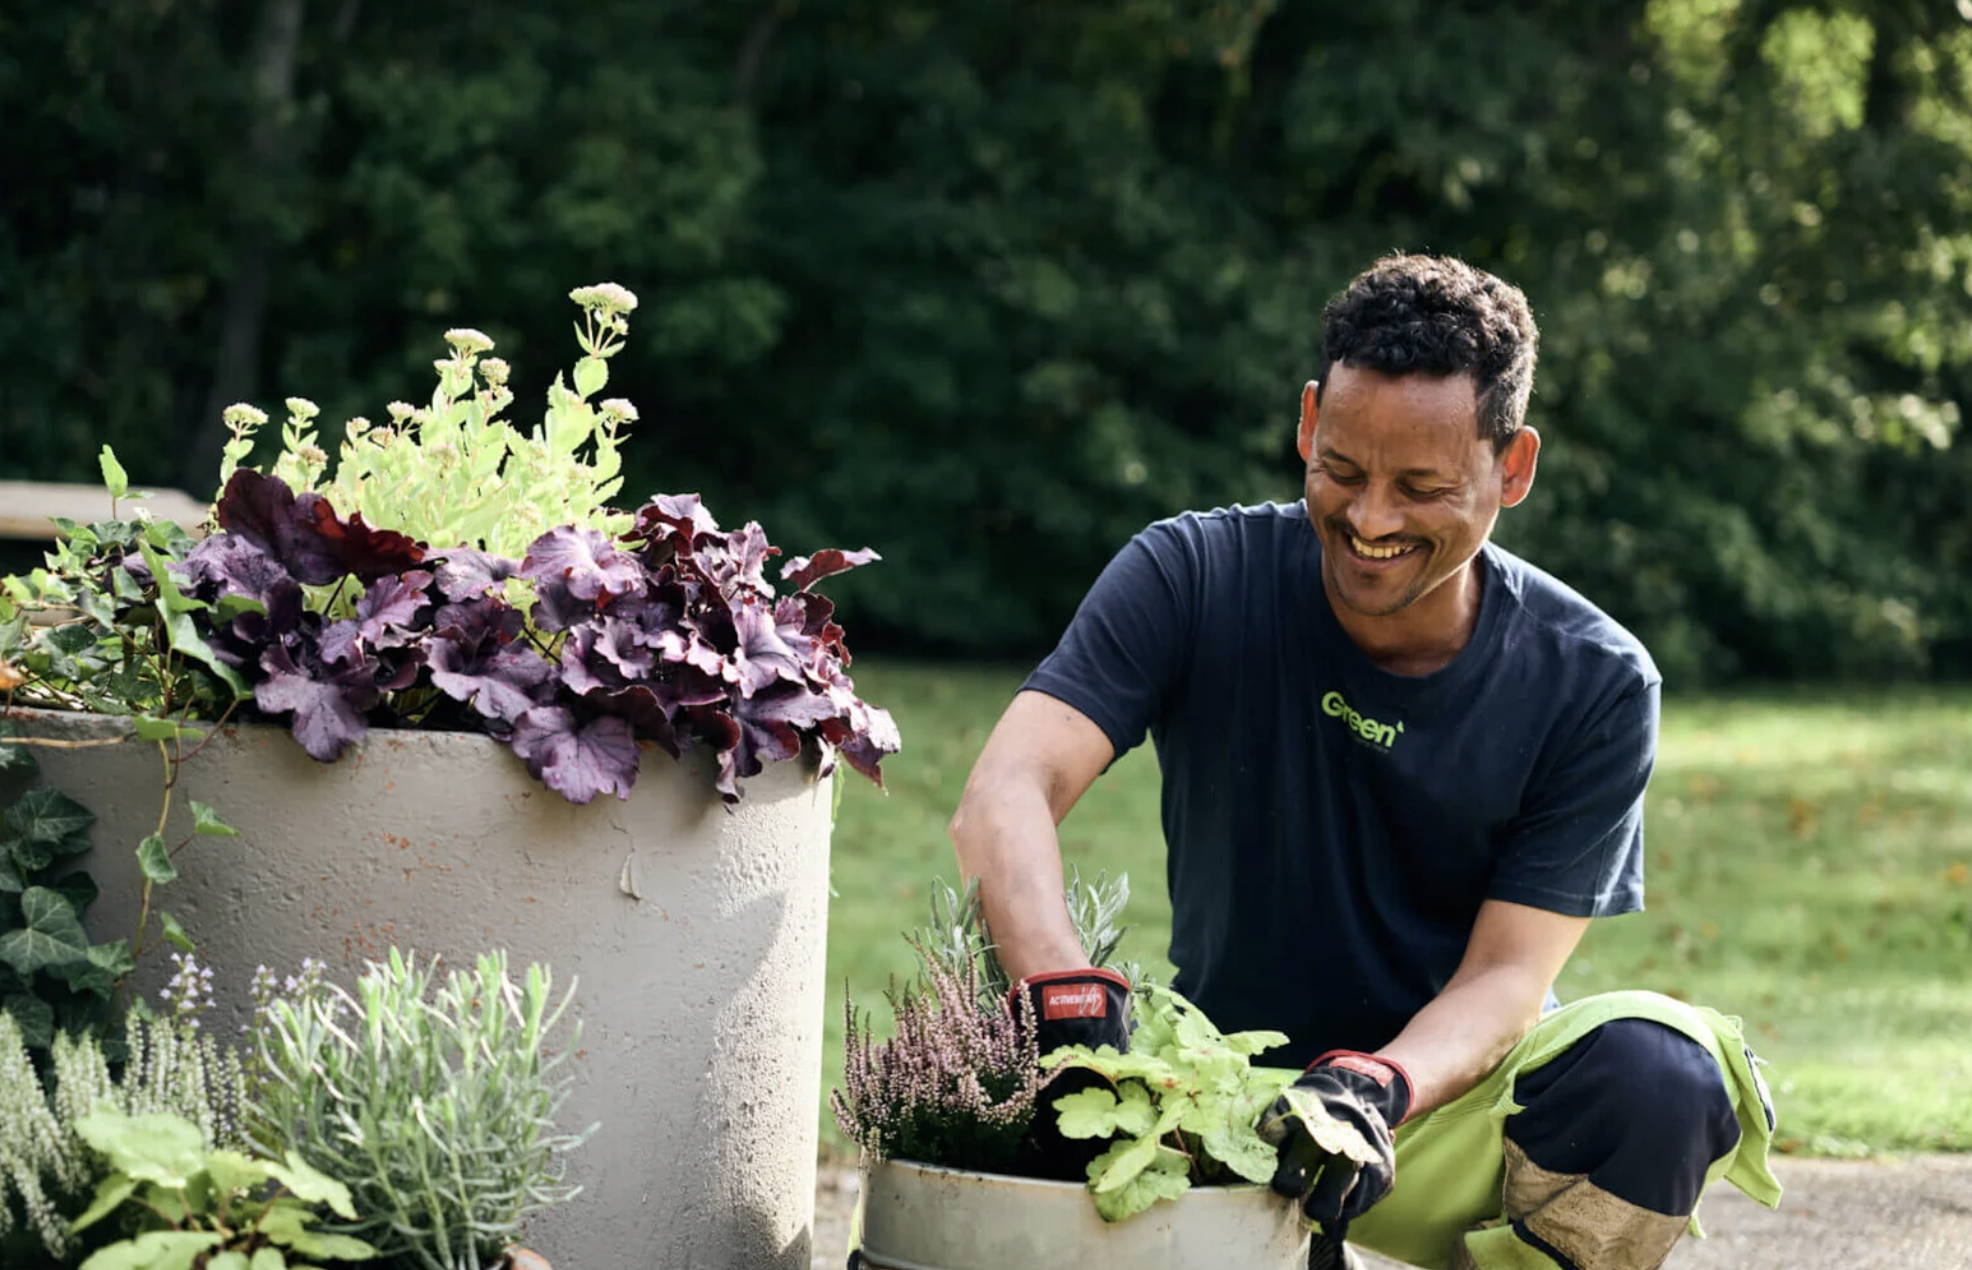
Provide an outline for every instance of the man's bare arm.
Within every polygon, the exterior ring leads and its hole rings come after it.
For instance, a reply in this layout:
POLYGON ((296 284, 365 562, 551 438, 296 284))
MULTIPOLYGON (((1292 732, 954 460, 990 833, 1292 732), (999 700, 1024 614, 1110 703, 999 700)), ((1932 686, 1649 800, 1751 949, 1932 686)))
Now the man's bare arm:
POLYGON ((1421 1115, 1460 1096, 1490 1074, 1539 1018, 1546 994, 1587 927, 1588 920, 1498 900, 1483 903, 1461 964, 1442 992, 1423 1008, 1393 1041, 1378 1052, 1402 1065, 1412 1081, 1412 1116, 1421 1115))
POLYGON ((949 830, 964 877, 980 879, 981 904, 1004 969, 1014 981, 1045 971, 1086 967, 1089 963, 1067 915, 1057 826, 1114 756, 1106 733, 1079 710, 1043 693, 1019 692, 1000 719, 975 764, 949 830))

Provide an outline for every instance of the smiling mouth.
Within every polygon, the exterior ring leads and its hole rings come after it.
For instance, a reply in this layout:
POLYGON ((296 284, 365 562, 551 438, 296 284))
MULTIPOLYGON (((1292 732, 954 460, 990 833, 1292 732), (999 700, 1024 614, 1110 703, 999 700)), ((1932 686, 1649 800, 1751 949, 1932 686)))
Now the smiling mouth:
POLYGON ((1362 559, 1377 562, 1393 560, 1416 551, 1422 545, 1415 542, 1403 542, 1379 545, 1367 542, 1344 530, 1343 535, 1353 554, 1362 559))

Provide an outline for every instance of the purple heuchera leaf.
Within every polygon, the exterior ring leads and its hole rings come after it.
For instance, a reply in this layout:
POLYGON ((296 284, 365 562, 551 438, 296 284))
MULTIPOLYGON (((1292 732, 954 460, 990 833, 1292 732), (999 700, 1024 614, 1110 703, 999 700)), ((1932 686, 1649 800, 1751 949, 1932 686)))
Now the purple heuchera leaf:
POLYGON ((535 581, 537 596, 565 626, 573 613, 598 611, 613 598, 644 586, 644 569, 638 558, 616 548, 605 536, 593 530, 559 526, 538 537, 529 548, 518 575, 535 581))
POLYGON ((638 750, 628 722, 619 717, 607 715, 579 724, 571 711, 557 705, 531 708, 518 718, 510 743, 535 777, 574 803, 585 804, 600 793, 613 793, 626 800, 637 770, 638 750))
POLYGON ((208 601, 227 595, 243 596, 263 603, 266 615, 246 614, 234 621, 235 634, 252 643, 296 630, 301 618, 304 597, 300 585, 270 553, 245 536, 223 532, 203 538, 186 556, 178 570, 190 584, 188 589, 208 601))
POLYGON ((760 596, 772 596, 772 586, 766 579, 764 570, 767 559, 779 553, 779 549, 770 545, 763 530, 757 522, 751 522, 729 534, 701 535, 695 559, 722 594, 730 600, 743 588, 760 596))
POLYGON ((360 741, 367 732, 364 714, 379 698, 371 675, 360 672, 330 672, 323 668, 298 666, 286 644, 276 643, 266 650, 260 662, 267 677, 254 688, 257 708, 268 714, 294 713, 292 732, 307 753, 321 762, 335 762, 346 748, 360 741))
POLYGON ((496 598, 478 598, 440 606, 433 618, 432 633, 453 639, 476 649, 483 641, 491 639, 503 644, 513 641, 521 635, 525 627, 524 619, 518 610, 496 598))
POLYGON ((805 680, 803 664, 796 650, 782 637, 769 605, 755 597, 750 596, 732 612, 738 640, 733 660, 737 673, 737 682, 742 697, 749 697, 779 682, 799 684, 805 680))
POLYGON ((490 639, 476 643, 437 634, 426 645, 432 683, 455 700, 469 703, 484 717, 512 723, 541 702, 544 687, 553 676, 553 667, 528 647, 512 647, 490 639))
POLYGON ((691 555, 700 537, 719 533, 719 526, 697 494, 658 494, 639 510, 635 526, 625 538, 631 541, 648 541, 654 544, 674 543, 678 554, 691 555))
POLYGON ((806 592, 816 581, 861 565, 882 559, 874 550, 866 548, 858 551, 846 551, 831 548, 820 551, 811 557, 796 557, 782 567, 781 579, 792 583, 798 592, 806 592))
POLYGON ((433 573, 421 569, 373 581, 357 604, 357 617, 364 641, 372 648, 399 647, 411 641, 420 626, 419 614, 431 605, 425 590, 433 581, 433 573))
POLYGON ((427 557, 427 563, 436 562, 435 573, 439 588, 449 601, 456 603, 483 596, 499 587, 519 569, 521 563, 510 558, 462 547, 427 557))

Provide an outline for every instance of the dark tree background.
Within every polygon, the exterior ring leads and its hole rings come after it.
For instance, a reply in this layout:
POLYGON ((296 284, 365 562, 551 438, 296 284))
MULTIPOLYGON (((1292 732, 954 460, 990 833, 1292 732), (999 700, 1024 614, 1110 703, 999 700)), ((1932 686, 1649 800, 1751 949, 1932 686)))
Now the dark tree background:
POLYGON ((611 385, 641 407, 627 491, 701 489, 725 521, 758 518, 789 552, 869 544, 887 558, 838 587, 858 647, 1021 657, 1049 644, 1096 570, 1133 530, 1178 508, 1297 496, 1290 430, 1327 295, 1388 249, 1455 252, 1524 286, 1545 331, 1533 419, 1548 438, 1535 498, 1503 522, 1502 537, 1601 602, 1648 640, 1676 686, 1727 679, 1972 674, 1972 219, 1972 4, 1962 0, 1660 0, 1634 7, 1549 0, 1338 5, 1247 0, 592 0, 426 0, 79 0, 0 14, 0 476, 88 480, 107 440, 137 479, 211 493, 224 404, 309 395, 336 421, 427 394, 446 326, 480 326, 514 363, 523 421, 571 353, 569 287, 615 279, 644 301, 611 385))

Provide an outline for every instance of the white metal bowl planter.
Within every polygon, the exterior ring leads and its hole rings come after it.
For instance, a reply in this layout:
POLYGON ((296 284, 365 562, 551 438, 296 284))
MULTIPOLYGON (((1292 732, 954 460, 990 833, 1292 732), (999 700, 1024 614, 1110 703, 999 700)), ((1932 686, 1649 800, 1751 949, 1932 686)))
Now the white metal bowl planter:
MULTIPOLYGON (((227 727, 181 769, 167 841, 189 832, 188 799, 210 803, 242 836, 195 841, 176 858, 180 876, 154 896, 198 940, 200 961, 213 967, 227 1030, 245 1017, 247 987, 257 964, 288 972, 315 956, 345 983, 391 946, 468 965, 476 952, 505 947, 515 965, 548 962, 561 984, 580 979, 574 1010, 582 1029, 563 1128, 602 1127, 571 1160, 581 1197, 540 1217, 526 1238, 557 1264, 606 1270, 641 1266, 807 1270, 810 1258, 822 1036, 831 795, 810 761, 770 763, 730 814, 713 788, 711 766, 647 750, 632 796, 576 806, 538 784, 508 748, 481 734, 380 730, 334 765, 317 764, 278 726, 227 727)), ((133 848, 156 827, 163 767, 155 745, 36 749, 43 779, 96 812, 95 853, 81 858, 103 889, 86 923, 97 940, 130 934, 137 922, 140 880, 133 848)), ((129 730, 127 719, 18 710, 10 715, 23 735, 71 741, 113 737, 129 730)), ((154 995, 170 966, 148 955, 133 987, 154 995)))
POLYGON ((1118 1224, 1106 1223, 1097 1213, 1085 1185, 942 1168, 899 1160, 871 1162, 866 1157, 862 1169, 862 1262, 871 1270, 1144 1270, 1148 1267, 1237 1268, 1241 1270, 1301 1270, 1308 1262, 1308 1235, 1295 1209, 1265 1186, 1198 1187, 1118 1224))

